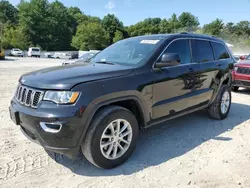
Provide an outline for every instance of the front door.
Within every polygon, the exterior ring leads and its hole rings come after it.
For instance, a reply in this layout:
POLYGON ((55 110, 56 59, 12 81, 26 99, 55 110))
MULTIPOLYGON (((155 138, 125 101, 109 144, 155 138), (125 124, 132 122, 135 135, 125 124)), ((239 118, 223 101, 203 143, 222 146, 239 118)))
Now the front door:
POLYGON ((171 43, 164 53, 177 53, 180 57, 181 63, 178 65, 162 68, 161 71, 155 71, 155 82, 153 88, 153 99, 152 114, 152 118, 155 119, 167 116, 175 115, 193 106, 195 102, 192 97, 196 91, 196 85, 200 83, 196 80, 200 78, 198 74, 199 70, 199 64, 192 64, 190 49, 190 41, 187 39, 178 39, 171 43))

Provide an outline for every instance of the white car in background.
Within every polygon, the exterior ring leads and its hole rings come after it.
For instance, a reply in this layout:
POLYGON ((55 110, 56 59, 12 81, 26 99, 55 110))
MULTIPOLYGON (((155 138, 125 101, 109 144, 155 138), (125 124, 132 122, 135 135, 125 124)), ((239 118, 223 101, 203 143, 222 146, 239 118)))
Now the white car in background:
POLYGON ((28 51, 28 57, 36 57, 40 58, 41 54, 41 51, 39 47, 30 47, 28 51))
POLYGON ((57 52, 53 55, 52 56, 53 58, 58 59, 71 59, 71 54, 69 53, 61 53, 57 52))
POLYGON ((17 48, 13 48, 10 53, 11 56, 24 57, 24 52, 21 50, 17 48))

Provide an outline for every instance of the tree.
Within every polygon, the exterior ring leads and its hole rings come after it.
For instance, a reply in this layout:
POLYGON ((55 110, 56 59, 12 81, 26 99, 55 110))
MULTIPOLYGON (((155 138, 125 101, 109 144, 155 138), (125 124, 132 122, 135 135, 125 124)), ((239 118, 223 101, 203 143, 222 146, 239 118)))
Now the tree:
POLYGON ((76 35, 73 37, 72 42, 72 46, 76 48, 76 49, 85 50, 101 50, 107 46, 108 42, 108 38, 107 38, 105 30, 103 29, 101 24, 96 22, 90 22, 86 24, 82 24, 78 26, 76 35))
POLYGON ((6 26, 3 32, 4 32, 2 40, 2 44, 3 48, 9 49, 15 47, 15 48, 19 48, 23 50, 28 48, 28 47, 30 43, 28 36, 25 35, 25 32, 23 32, 23 28, 19 27, 15 28, 12 26, 6 26))
POLYGON ((30 39, 32 44, 36 46, 36 45, 40 46, 43 50, 67 50, 72 48, 70 44, 74 33, 74 29, 72 29, 72 20, 67 8, 61 3, 57 1, 50 3, 46 0, 31 0, 30 2, 22 1, 18 6, 19 9, 20 25, 25 33, 30 39))
POLYGON ((183 12, 179 17, 178 19, 179 19, 180 26, 183 28, 192 29, 190 28, 195 28, 199 26, 199 23, 198 18, 191 14, 192 13, 187 12, 183 12))
POLYGON ((128 28, 128 32, 130 35, 131 36, 136 36, 150 34, 158 34, 160 31, 160 27, 161 19, 159 18, 148 18, 140 22, 136 23, 136 24, 129 27, 128 28))
POLYGON ((205 34, 209 34, 215 36, 219 36, 221 34, 222 30, 224 27, 223 21, 219 19, 217 19, 208 24, 204 25, 203 29, 205 34))
POLYGON ((122 32, 117 30, 115 33, 115 37, 113 39, 113 43, 114 43, 120 40, 124 39, 123 33, 122 32))
POLYGON ((160 33, 167 33, 171 32, 169 28, 169 23, 165 18, 163 19, 162 19, 159 25, 160 33))
POLYGON ((112 44, 113 40, 113 39, 115 36, 115 32, 116 32, 118 28, 123 28, 123 23, 120 21, 119 20, 114 14, 109 14, 105 16, 102 21, 102 25, 105 30, 107 33, 109 37, 109 44, 112 44))
POLYGON ((74 28, 72 28, 71 18, 67 10, 67 9, 61 2, 55 1, 50 4, 48 12, 50 19, 47 24, 51 26, 48 28, 50 36, 48 43, 48 49, 51 50, 57 50, 58 48, 61 50, 67 50, 71 49, 71 45, 70 45, 72 38, 74 30, 74 28))
POLYGON ((173 14, 169 20, 168 20, 170 32, 172 33, 177 32, 177 30, 181 28, 181 24, 178 19, 176 14, 173 14))
POLYGON ((2 22, 4 24, 11 24, 13 25, 18 23, 18 12, 17 8, 13 6, 13 5, 8 2, 10 1, 2 0, 0 2, 0 22, 2 22))

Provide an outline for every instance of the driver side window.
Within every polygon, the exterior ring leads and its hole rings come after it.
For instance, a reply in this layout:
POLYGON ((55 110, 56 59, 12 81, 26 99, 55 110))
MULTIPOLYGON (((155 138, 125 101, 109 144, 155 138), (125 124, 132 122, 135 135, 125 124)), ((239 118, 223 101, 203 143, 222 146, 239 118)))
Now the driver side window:
POLYGON ((191 63, 190 49, 189 40, 187 39, 180 39, 182 40, 177 40, 170 44, 170 45, 166 50, 164 53, 175 53, 179 55, 181 62, 179 63, 183 64, 187 64, 191 63))

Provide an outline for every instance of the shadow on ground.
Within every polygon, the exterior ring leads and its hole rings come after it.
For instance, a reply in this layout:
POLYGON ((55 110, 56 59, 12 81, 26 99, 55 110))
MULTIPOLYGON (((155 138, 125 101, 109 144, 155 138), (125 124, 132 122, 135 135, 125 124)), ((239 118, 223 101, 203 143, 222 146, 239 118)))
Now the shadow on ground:
POLYGON ((221 134, 230 130, 244 122, 250 118, 249 110, 250 106, 242 104, 232 103, 231 110, 228 118, 222 121, 213 120, 209 118, 206 111, 202 111, 173 120, 167 122, 148 129, 141 132, 136 151, 134 153, 126 163, 114 169, 109 170, 99 169, 90 164, 86 159, 80 158, 74 161, 61 156, 56 157, 56 161, 60 164, 70 169, 74 173, 84 176, 102 176, 129 175, 135 173, 148 167, 159 165, 166 162, 171 159, 178 157, 192 150, 203 143, 211 139, 223 142, 229 142, 234 138, 223 137, 221 134))
POLYGON ((250 93, 250 88, 241 88, 236 92, 235 93, 245 94, 249 95, 250 93))

